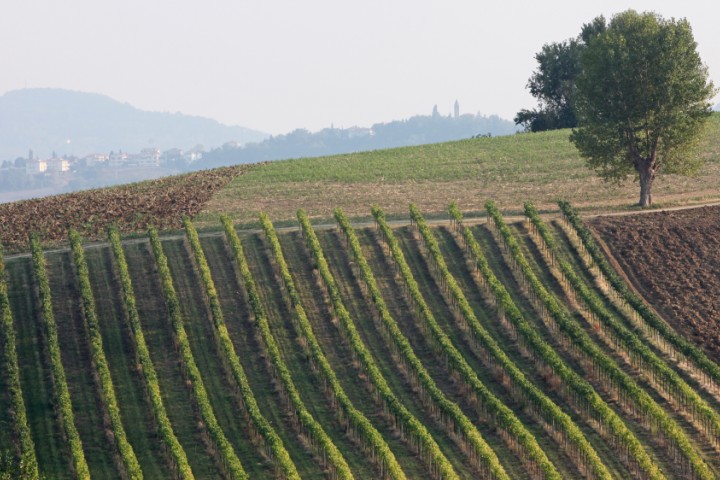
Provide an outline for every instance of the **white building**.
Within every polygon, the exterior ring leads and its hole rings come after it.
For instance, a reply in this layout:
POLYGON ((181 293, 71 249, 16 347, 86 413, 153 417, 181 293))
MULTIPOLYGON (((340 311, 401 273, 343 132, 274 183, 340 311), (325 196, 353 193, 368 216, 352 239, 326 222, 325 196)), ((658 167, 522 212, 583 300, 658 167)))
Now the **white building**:
POLYGON ((160 165, 160 150, 156 148, 146 148, 141 151, 139 155, 135 156, 133 164, 134 163, 139 167, 156 167, 160 165))
POLYGON ((27 176, 28 175, 33 175, 46 172, 48 169, 48 164, 46 160, 32 159, 28 159, 25 166, 27 176))
POLYGON ((70 169, 70 164, 69 160, 62 158, 52 158, 47 160, 46 159, 47 171, 52 172, 68 172, 70 169))

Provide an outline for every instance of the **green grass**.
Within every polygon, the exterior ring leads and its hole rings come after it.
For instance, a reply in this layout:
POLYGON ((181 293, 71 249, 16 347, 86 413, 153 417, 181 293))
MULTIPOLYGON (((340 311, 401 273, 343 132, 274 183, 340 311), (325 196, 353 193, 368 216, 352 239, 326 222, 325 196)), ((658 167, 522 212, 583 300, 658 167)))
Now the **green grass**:
POLYGON ((251 270, 268 315, 268 322, 279 349, 291 373, 294 382, 302 394, 307 408, 323 427, 344 456, 356 478, 371 478, 377 474, 363 453, 347 434, 337 417, 336 412, 331 405, 317 374, 310 368, 309 359, 292 324, 292 314, 284 300, 276 294, 283 289, 281 282, 277 279, 261 236, 251 234, 243 243, 251 270))
POLYGON ((105 354, 111 374, 118 404, 129 443, 132 445, 145 478, 167 478, 170 474, 168 467, 164 462, 151 416, 152 408, 144 392, 145 388, 139 370, 139 365, 131 337, 130 328, 124 319, 123 302, 113 274, 112 252, 108 249, 88 249, 86 253, 89 275, 93 290, 105 354))
POLYGON ((90 351, 81 311, 79 291, 75 279, 70 252, 64 252, 47 255, 49 281, 53 297, 53 308, 58 329, 58 337, 75 419, 75 423, 83 444, 83 449, 92 478, 116 478, 119 473, 118 465, 120 460, 115 456, 116 448, 108 436, 112 430, 109 421, 104 422, 100 398, 95 383, 90 351))
POLYGON ((360 370, 351 348, 344 337, 320 286, 321 281, 311 267, 314 263, 299 233, 294 232, 279 237, 288 264, 312 327, 325 355, 333 368, 345 391, 355 407, 364 413, 385 439, 408 478, 421 478, 428 475, 421 460, 414 454, 406 443, 399 438, 390 422, 386 417, 380 404, 370 392, 366 375, 360 370))
POLYGON ((429 411, 422 404, 421 399, 414 394, 414 389, 398 369, 399 357, 391 355, 390 342, 383 339, 383 335, 373 322, 372 300, 363 296, 360 280, 356 278, 351 268, 351 261, 344 246, 345 240, 335 231, 331 230, 317 233, 329 264, 333 265, 332 273, 342 295, 343 301, 360 335, 393 392, 416 418, 420 419, 459 475, 463 477, 472 476, 473 468, 460 450, 459 446, 450 438, 443 426, 431 420, 429 411))
POLYGON ((195 478, 217 479, 222 478, 213 459, 207 452, 208 447, 199 428, 200 417, 193 404, 191 387, 185 382, 180 364, 180 356, 174 343, 172 332, 165 305, 159 277, 148 243, 127 244, 125 250, 129 270, 136 295, 137 307, 147 345, 157 373, 164 404, 175 433, 187 456, 195 478))
MULTIPOLYGON (((606 184, 587 168, 568 138, 569 129, 551 132, 529 133, 341 155, 280 161, 257 165, 218 192, 198 217, 200 225, 216 224, 220 213, 227 213, 240 223, 254 223, 259 210, 266 211, 274 221, 290 221, 299 207, 305 208, 310 216, 330 220, 334 207, 341 207, 348 216, 368 218, 369 207, 377 202, 389 216, 405 213, 408 202, 416 203, 427 215, 445 212, 448 204, 456 200, 464 213, 481 212, 485 201, 492 197, 499 205, 519 209, 524 201, 532 200, 540 210, 557 210, 556 199, 567 199, 577 207, 600 212, 610 209, 633 209, 639 197, 639 186, 630 180, 622 187, 606 184)), ((696 177, 662 176, 655 181, 653 196, 658 206, 662 206, 720 200, 717 184, 720 177, 720 112, 710 118, 701 149, 705 164, 696 177)))

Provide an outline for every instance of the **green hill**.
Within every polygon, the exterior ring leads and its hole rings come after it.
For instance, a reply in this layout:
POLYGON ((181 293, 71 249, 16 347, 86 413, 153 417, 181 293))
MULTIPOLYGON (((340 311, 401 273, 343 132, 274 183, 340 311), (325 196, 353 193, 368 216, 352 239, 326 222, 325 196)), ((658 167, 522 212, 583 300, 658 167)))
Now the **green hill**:
MULTIPOLYGON (((519 213, 524 199, 557 211, 555 198, 569 198, 584 209, 627 208, 635 199, 634 187, 608 188, 587 171, 567 140, 567 132, 520 135, 226 169, 37 202, 21 202, 0 208, 3 238, 17 251, 0 258, 0 478, 250 478, 254 479, 479 478, 702 478, 720 478, 720 366, 644 303, 607 261, 574 210, 564 203, 562 213, 542 218, 531 205, 525 205, 526 220, 506 224, 496 204, 519 213), (104 230, 110 222, 133 236, 122 241, 115 229, 106 240, 104 230), (352 225, 347 217, 369 217, 370 223, 352 225), (26 230, 37 230, 27 254, 26 230), (75 230, 97 241, 82 245, 75 230), (324 224, 315 227, 302 207, 324 224), (428 225, 423 214, 444 219, 428 225), (386 215, 411 222, 388 223, 386 215), (160 236, 152 224, 171 230, 160 236), (100 199, 106 209, 89 210, 100 199)), ((666 203, 691 203, 718 197, 720 116, 715 115, 705 138, 706 165, 697 178, 658 184, 658 196, 666 203)))
MULTIPOLYGON (((620 187, 606 184, 587 168, 568 138, 569 130, 523 134, 326 157, 273 162, 256 166, 251 171, 232 182, 215 196, 198 219, 202 223, 215 219, 219 213, 230 213, 239 223, 252 221, 259 210, 264 210, 276 220, 292 219, 298 206, 307 209, 311 216, 330 218, 334 207, 342 207, 350 216, 366 216, 371 205, 378 204, 391 214, 404 212, 408 203, 412 201, 428 212, 441 212, 454 200, 465 210, 478 211, 487 199, 494 199, 502 207, 515 208, 527 200, 533 200, 540 209, 554 208, 558 199, 567 199, 578 207, 600 212, 626 208, 638 202, 639 186, 631 181, 620 187)), ((655 182, 654 197, 661 206, 720 200, 720 191, 717 187, 720 176, 720 112, 711 117, 701 150, 706 164, 696 177, 661 176, 655 182)))

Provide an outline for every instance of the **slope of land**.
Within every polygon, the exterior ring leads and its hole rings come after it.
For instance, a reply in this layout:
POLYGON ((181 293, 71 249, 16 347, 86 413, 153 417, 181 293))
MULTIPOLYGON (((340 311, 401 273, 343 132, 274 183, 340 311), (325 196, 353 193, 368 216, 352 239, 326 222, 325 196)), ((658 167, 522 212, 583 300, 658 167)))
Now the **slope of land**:
POLYGON ((179 229, 182 224, 181 219, 183 215, 192 216, 199 212, 216 191, 247 169, 237 166, 197 172, 121 186, 79 192, 11 203, 0 204, 0 243, 10 251, 26 249, 29 235, 35 232, 45 243, 52 244, 67 239, 67 228, 73 228, 89 239, 105 238, 107 226, 115 224, 120 231, 129 233, 146 230, 150 224, 160 229, 179 229))
MULTIPOLYGON (((631 327, 634 316, 618 307, 577 251, 578 241, 556 222, 549 229, 556 245, 553 254, 524 222, 505 228, 498 217, 464 229, 456 222, 429 227, 414 215, 415 225, 387 229, 357 228, 355 241, 337 229, 317 229, 318 242, 307 245, 308 232, 280 231, 275 243, 268 232, 240 230, 240 242, 259 291, 251 296, 227 236, 209 231, 199 240, 209 264, 202 266, 185 235, 173 235, 151 245, 143 235, 124 245, 139 318, 138 331, 130 328, 126 302, 123 307, 117 257, 105 243, 86 248, 101 337, 112 378, 99 379, 83 314, 76 259, 64 248, 45 252, 50 290, 75 421, 92 476, 112 478, 124 475, 97 382, 113 382, 119 398, 119 414, 147 478, 176 478, 175 465, 159 438, 157 419, 152 415, 145 378, 136 356, 137 336, 143 334, 155 369, 160 397, 195 478, 227 478, 227 451, 219 449, 214 428, 220 428, 250 478, 277 478, 280 472, 277 451, 250 419, 259 409, 287 448, 288 458, 304 478, 333 478, 333 470, 290 402, 264 339, 272 337, 300 398, 348 464, 355 477, 440 478, 406 419, 397 413, 406 408, 423 426, 423 445, 437 445, 437 458, 448 458, 447 478, 488 478, 488 457, 476 458, 458 426, 461 420, 478 432, 498 457, 497 478, 515 478, 529 473, 532 478, 584 477, 590 467, 606 478, 643 478, 661 473, 665 478, 718 478, 720 467, 720 397, 713 379, 698 379, 685 363, 657 348, 640 352, 635 345, 645 342, 645 332, 631 327), (584 304, 557 272, 558 260, 565 260, 600 306, 584 304), (229 360, 216 341, 222 336, 232 343, 249 382, 243 388, 227 370, 229 360), (179 302, 172 308, 166 282, 173 283, 179 302), (388 451, 401 471, 385 472, 388 451), (349 420, 348 411, 365 417, 365 428, 349 420), (219 288, 214 294, 203 279, 208 272, 219 288), (384 297, 388 307, 381 320, 377 295, 384 297), (220 427, 208 425, 204 411, 212 411, 220 427), (378 277, 382 290, 369 287, 368 274, 378 277), (253 315, 261 307, 268 318, 261 324, 253 315), (639 355, 652 355, 652 362, 635 362, 639 355), (351 340, 347 325, 353 325, 359 339, 351 340), (327 275, 333 276, 338 285, 329 290, 327 275), (163 265, 155 248, 163 249, 167 263, 163 265), (257 403, 251 407, 245 400, 251 391, 257 403), (612 320, 605 319, 602 309, 612 310, 612 320), (625 330, 622 343, 612 335, 625 330), (207 393, 198 393, 200 378, 207 393), (188 373, 192 357, 196 373, 188 373), (223 315, 225 327, 215 323, 223 315)), ((49 337, 37 289, 39 270, 22 255, 6 259, 9 302, 0 303, 3 312, 9 307, 18 344, 16 349, 28 419, 41 473, 53 477, 71 477, 69 449, 50 403, 47 350, 33 347, 49 337)), ((19 448, 8 398, 0 397, 1 453, 8 455, 19 448)), ((0 353, 11 352, 6 321, 0 332, 0 353)), ((0 386, 10 384, 6 355, 1 357, 0 386)))
MULTIPOLYGON (((484 202, 491 197, 501 205, 519 205, 530 199, 541 209, 556 209, 557 200, 564 199, 585 210, 602 213, 638 203, 639 186, 631 181, 620 187, 605 183, 588 169, 568 139, 569 130, 558 131, 478 139, 326 157, 273 162, 260 166, 229 184, 208 203, 198 220, 215 222, 219 213, 229 213, 240 223, 252 222, 261 209, 277 220, 291 220, 298 206, 305 208, 311 216, 330 218, 334 207, 342 207, 349 216, 366 216, 371 205, 378 204, 390 215, 404 213, 408 202, 414 202, 426 212, 441 212, 454 200, 467 212, 480 211, 484 202)), ((720 176, 720 112, 711 116, 700 151, 706 162, 696 177, 662 176, 655 181, 654 198, 662 205, 688 204, 720 199, 720 192, 717 187, 720 176)))
POLYGON ((599 217, 592 220, 591 225, 606 244, 614 257, 637 289, 654 306, 674 325, 677 330, 705 349, 716 361, 720 361, 720 240, 720 206, 715 206, 619 217, 599 217))

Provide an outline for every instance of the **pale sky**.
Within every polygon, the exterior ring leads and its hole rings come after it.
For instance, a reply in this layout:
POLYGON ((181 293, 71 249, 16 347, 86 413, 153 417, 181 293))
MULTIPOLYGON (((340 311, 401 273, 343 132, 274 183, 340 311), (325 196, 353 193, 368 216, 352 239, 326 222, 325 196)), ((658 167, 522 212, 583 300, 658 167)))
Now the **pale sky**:
POLYGON ((315 131, 333 124, 337 127, 364 126, 430 112, 436 103, 441 114, 449 114, 456 98, 463 113, 497 114, 510 120, 518 110, 536 105, 524 86, 536 65, 533 56, 544 44, 577 36, 582 25, 602 13, 607 18, 629 8, 655 11, 663 16, 689 19, 700 53, 716 86, 720 86, 720 2, 713 0, 639 0, 586 2, 574 0, 525 0, 488 2, 475 0, 300 0, 1 0, 0 19, 0 93, 27 87, 53 87, 104 94, 142 109, 198 115, 279 135, 300 126, 315 131))

